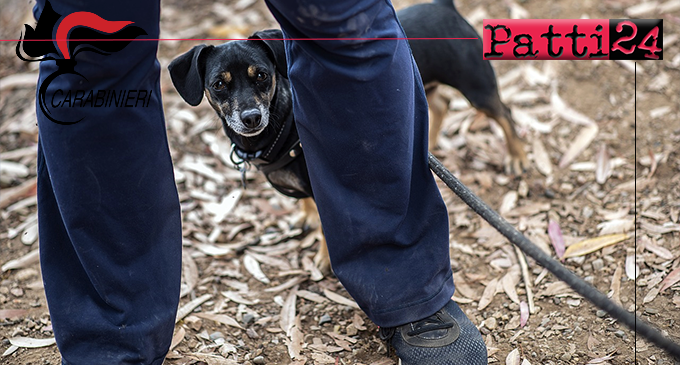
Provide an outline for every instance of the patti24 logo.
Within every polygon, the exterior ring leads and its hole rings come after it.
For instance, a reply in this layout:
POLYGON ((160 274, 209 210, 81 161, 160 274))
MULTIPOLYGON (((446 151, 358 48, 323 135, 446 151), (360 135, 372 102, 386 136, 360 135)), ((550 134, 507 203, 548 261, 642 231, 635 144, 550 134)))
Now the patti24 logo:
POLYGON ((63 16, 54 11, 50 3, 46 2, 35 29, 25 24, 25 35, 17 44, 16 53, 19 58, 27 62, 57 61, 58 70, 45 78, 38 91, 38 99, 41 110, 48 119, 59 124, 68 125, 80 122, 84 118, 68 121, 58 119, 50 109, 71 108, 132 107, 147 107, 153 90, 66 90, 58 89, 53 92, 50 100, 46 100, 46 92, 48 87, 57 77, 67 74, 77 75, 87 80, 85 76, 76 71, 76 55, 86 50, 107 56, 123 49, 134 39, 147 33, 139 27, 131 25, 132 21, 108 21, 91 12, 76 12, 63 16), (22 47, 24 54, 35 59, 25 58, 21 53, 22 47))
POLYGON ((547 19, 503 20, 493 19, 484 21, 483 45, 484 49, 483 59, 533 59, 546 60, 557 59, 580 60, 607 59, 614 60, 663 60, 663 19, 547 19))

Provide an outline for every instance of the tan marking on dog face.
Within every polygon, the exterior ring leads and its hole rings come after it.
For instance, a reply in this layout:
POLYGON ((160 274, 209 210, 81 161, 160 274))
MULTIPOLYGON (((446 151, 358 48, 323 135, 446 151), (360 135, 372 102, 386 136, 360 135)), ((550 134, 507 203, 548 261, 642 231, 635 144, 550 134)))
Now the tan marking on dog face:
POLYGON ((226 83, 230 83, 232 80, 232 76, 230 72, 228 71, 226 71, 222 73, 223 78, 226 83))
POLYGON ((252 65, 250 66, 249 66, 247 70, 248 76, 252 78, 256 76, 257 70, 256 66, 252 65))
POLYGON ((208 88, 204 89, 204 93, 210 105, 216 110, 218 109, 216 104, 212 98, 212 97, 210 92, 208 88))

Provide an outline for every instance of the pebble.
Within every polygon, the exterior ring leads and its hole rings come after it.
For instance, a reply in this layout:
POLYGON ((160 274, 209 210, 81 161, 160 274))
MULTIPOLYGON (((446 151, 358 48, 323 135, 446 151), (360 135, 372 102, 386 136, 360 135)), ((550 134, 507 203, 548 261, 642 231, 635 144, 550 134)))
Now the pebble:
POLYGON ((559 358, 563 361, 568 362, 570 361, 572 357, 571 353, 565 353, 559 358))
POLYGON ((263 365, 265 364, 265 360, 263 356, 257 356, 252 360, 253 364, 258 365, 263 365))
POLYGON ((606 316, 607 314, 607 312, 603 310, 599 310, 596 312, 596 316, 600 318, 602 318, 606 316))
POLYGON ((242 320, 245 326, 247 326, 254 321, 255 317, 252 313, 246 313, 245 315, 244 313, 242 320))
POLYGON ((645 311, 646 313, 651 314, 658 314, 659 312, 659 310, 654 308, 646 308, 645 311))
POLYGON ((215 332, 209 335, 210 340, 214 341, 218 339, 224 339, 224 335, 220 332, 218 331, 219 332, 215 332))
POLYGON ((485 327, 489 329, 489 330, 493 330, 497 328, 497 320, 493 317, 492 317, 485 320, 485 327))
POLYGON ((619 337, 620 338, 624 338, 626 336, 624 331, 620 330, 618 330, 614 332, 615 336, 619 337))
POLYGON ((329 314, 324 314, 319 320, 319 325, 322 325, 327 323, 331 323, 332 319, 329 314))
POLYGON ((596 259, 592 262, 593 269, 596 271, 603 269, 604 265, 604 261, 600 258, 596 259))
POLYGON ((252 339, 256 339, 260 337, 258 333, 252 328, 248 328, 246 331, 246 335, 250 338, 252 339))
POLYGON ((555 192, 552 190, 548 188, 546 188, 544 192, 544 195, 546 198, 553 199, 555 198, 555 192))

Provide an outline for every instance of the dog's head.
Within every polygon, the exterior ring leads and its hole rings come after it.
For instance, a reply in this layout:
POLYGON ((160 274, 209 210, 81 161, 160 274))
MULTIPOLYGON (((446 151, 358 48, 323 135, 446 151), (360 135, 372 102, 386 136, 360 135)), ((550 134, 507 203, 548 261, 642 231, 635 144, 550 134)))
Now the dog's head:
POLYGON ((204 45, 195 46, 189 51, 179 56, 170 63, 169 68, 172 81, 179 94, 189 104, 196 107, 201 101, 204 94, 221 119, 226 132, 248 138, 260 135, 269 124, 270 106, 276 93, 278 83, 282 82, 282 78, 287 78, 287 66, 284 49, 283 36, 281 30, 265 30, 254 34, 247 40, 229 42, 218 46, 204 45))

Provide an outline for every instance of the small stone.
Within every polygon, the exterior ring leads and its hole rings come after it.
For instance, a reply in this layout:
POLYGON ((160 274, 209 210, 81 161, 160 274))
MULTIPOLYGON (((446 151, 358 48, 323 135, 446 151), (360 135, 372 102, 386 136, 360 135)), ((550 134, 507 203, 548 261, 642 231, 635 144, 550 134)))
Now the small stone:
POLYGON ((600 318, 602 318, 606 316, 607 314, 607 312, 603 310, 599 310, 596 312, 596 316, 600 318))
POLYGON ((209 335, 210 340, 215 341, 218 339, 224 339, 224 335, 221 332, 217 331, 219 332, 215 332, 209 335))
POLYGON ((358 334, 358 329, 352 324, 351 324, 346 327, 346 332, 347 336, 354 336, 358 334))
POLYGON ((485 327, 489 329, 489 330, 493 330, 497 328, 497 320, 493 317, 486 319, 484 323, 485 323, 485 327))
POLYGON ((560 358, 560 360, 567 362, 569 362, 571 360, 572 356, 572 354, 570 353, 564 353, 560 358))
POLYGON ((254 321, 255 317, 252 313, 247 313, 243 315, 242 320, 243 324, 246 326, 250 325, 253 321, 254 321))
POLYGON ((604 261, 600 258, 596 259, 592 262, 593 269, 596 271, 598 271, 604 268, 604 261))
POLYGON ((618 330, 614 332, 615 336, 619 337, 620 338, 624 338, 626 336, 624 331, 620 330, 618 330))
POLYGON ((559 297, 555 297, 554 296, 553 301, 555 305, 560 305, 561 303, 561 299, 559 297))
POLYGON ((549 199, 554 199, 555 197, 555 192, 552 190, 548 188, 546 188, 544 192, 544 196, 549 199))
POLYGON ((265 364, 265 360, 263 356, 257 356, 252 360, 253 364, 258 365, 263 365, 265 364))
POLYGON ((252 339, 256 339, 260 337, 258 333, 252 328, 248 328, 246 331, 246 335, 250 338, 252 339))
POLYGON ((659 312, 659 310, 654 308, 646 308, 645 311, 646 313, 654 315, 654 314, 658 314, 659 312))
POLYGON ((594 212, 593 208, 592 208, 589 206, 585 206, 582 211, 582 214, 583 218, 591 218, 594 212))
POLYGON ((324 314, 319 320, 319 325, 324 325, 322 324, 330 323, 332 322, 332 318, 328 314, 324 314))

